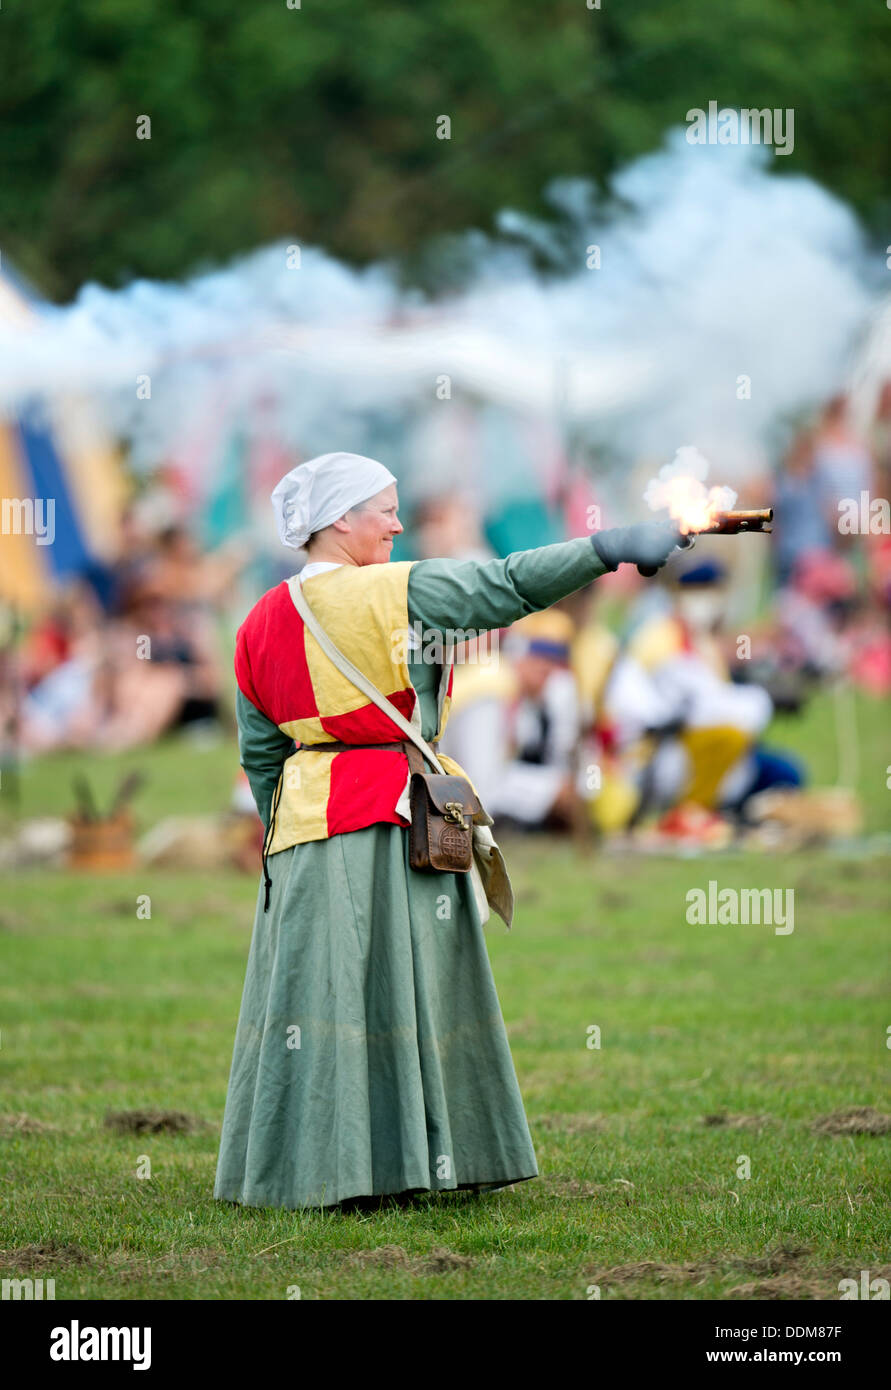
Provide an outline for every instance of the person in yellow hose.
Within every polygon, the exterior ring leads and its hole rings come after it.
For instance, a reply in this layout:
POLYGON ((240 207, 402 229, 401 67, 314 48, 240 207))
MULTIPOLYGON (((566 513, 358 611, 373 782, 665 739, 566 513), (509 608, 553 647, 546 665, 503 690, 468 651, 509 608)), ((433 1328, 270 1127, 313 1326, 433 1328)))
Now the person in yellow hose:
POLYGON ((646 620, 616 656, 602 699, 602 713, 623 763, 651 809, 665 812, 659 826, 665 835, 697 838, 713 844, 726 842, 732 834, 722 810, 739 802, 756 782, 758 773, 752 751, 773 713, 770 697, 760 686, 734 684, 717 634, 724 608, 723 570, 709 559, 679 567, 675 572, 671 608, 646 620))

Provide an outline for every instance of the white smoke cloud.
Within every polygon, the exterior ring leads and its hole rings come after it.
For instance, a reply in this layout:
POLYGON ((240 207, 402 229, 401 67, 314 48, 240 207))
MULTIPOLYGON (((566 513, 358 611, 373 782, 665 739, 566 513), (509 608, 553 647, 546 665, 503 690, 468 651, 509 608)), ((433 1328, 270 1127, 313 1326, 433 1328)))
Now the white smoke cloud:
POLYGON ((694 446, 681 446, 670 463, 663 465, 657 476, 648 483, 644 493, 644 499, 652 510, 667 510, 673 518, 682 519, 687 530, 707 525, 712 514, 733 509, 737 499, 737 493, 726 485, 704 486, 710 470, 710 461, 694 446))
POLYGON ((0 411, 20 409, 40 394, 85 393, 97 397, 112 428, 132 441, 136 461, 151 463, 199 439, 211 420, 236 421, 262 409, 282 441, 307 455, 341 447, 367 453, 388 443, 405 468, 421 467, 405 437, 410 421, 435 456, 453 453, 457 419, 468 401, 488 403, 483 417, 498 428, 476 431, 472 472, 502 486, 519 464, 508 449, 505 420, 540 419, 603 470, 669 458, 683 439, 696 440, 722 478, 738 478, 768 455, 785 423, 839 387, 876 297, 864 237, 850 211, 809 179, 776 173, 776 162, 760 147, 689 146, 679 130, 662 149, 619 172, 605 198, 581 180, 556 183, 549 192, 556 216, 552 224, 504 213, 500 239, 472 236, 479 269, 465 291, 433 304, 400 289, 388 267, 354 271, 315 248, 302 248, 300 269, 289 269, 286 245, 273 246, 180 285, 137 282, 118 292, 88 285, 69 307, 44 309, 30 328, 0 321, 0 411), (550 254, 563 272, 544 275, 532 265, 550 254), (444 375, 451 379, 451 400, 436 399, 436 383, 444 375), (151 399, 137 399, 136 379, 151 377, 151 399), (587 269, 588 246, 600 248, 600 269, 587 269))

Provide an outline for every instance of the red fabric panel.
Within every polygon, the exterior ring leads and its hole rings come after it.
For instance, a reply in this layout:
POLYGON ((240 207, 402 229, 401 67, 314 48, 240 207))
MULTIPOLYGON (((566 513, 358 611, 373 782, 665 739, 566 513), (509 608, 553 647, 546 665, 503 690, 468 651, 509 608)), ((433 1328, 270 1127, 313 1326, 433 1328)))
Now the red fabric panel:
POLYGON ((238 688, 257 708, 261 709, 260 699, 254 687, 247 647, 245 628, 243 624, 237 632, 236 639, 234 661, 234 666, 238 688))
POLYGON ((376 822, 388 822, 404 826, 410 823, 393 810, 408 777, 408 760, 405 754, 395 751, 357 750, 339 752, 333 756, 327 814, 328 836, 364 828, 376 822))
POLYGON ((239 689, 263 713, 278 725, 294 720, 317 717, 318 710, 306 661, 303 624, 293 604, 286 580, 262 596, 237 632, 235 670, 239 689))
MULTIPOLYGON (((321 722, 326 732, 344 742, 389 742, 405 737, 398 727, 374 704, 370 702, 354 711, 343 714, 322 717, 321 722)), ((415 698, 414 689, 394 692, 384 692, 404 717, 410 720, 415 698)))

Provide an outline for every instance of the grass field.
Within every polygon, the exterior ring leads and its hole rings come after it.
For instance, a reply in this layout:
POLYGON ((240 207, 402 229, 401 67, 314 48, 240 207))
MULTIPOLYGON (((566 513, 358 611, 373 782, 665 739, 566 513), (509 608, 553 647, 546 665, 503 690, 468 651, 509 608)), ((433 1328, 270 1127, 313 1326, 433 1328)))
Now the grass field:
MULTIPOLYGON (((253 878, 139 871, 101 879, 24 871, 4 884, 0 929, 3 969, 0 993, 0 1275, 54 1278, 56 1297, 222 1299, 342 1298, 586 1299, 597 1285, 601 1298, 836 1298, 839 1279, 891 1274, 891 1135, 880 1113, 888 1107, 887 865, 877 858, 812 853, 786 858, 734 855, 677 861, 578 854, 564 843, 504 842, 519 904, 511 935, 496 918, 487 927, 490 954, 539 1160, 541 1178, 483 1198, 446 1195, 367 1215, 239 1209, 212 1201, 216 1149, 256 894, 253 878), (781 937, 768 926, 690 926, 685 893, 711 879, 726 887, 794 888, 795 930, 781 937), (107 1113, 128 1110, 182 1111, 194 1124, 183 1132, 119 1133, 104 1126, 107 1113), (136 918, 137 896, 151 894, 151 920, 136 918), (588 1048, 589 1026, 601 1029, 600 1048, 588 1048), (152 1177, 135 1176, 146 1154, 152 1177)), ((145 757, 153 779, 140 806, 148 822, 169 811, 207 811, 226 802, 235 758, 228 744, 204 753, 173 742, 145 757)), ((884 711, 865 704, 861 773, 871 829, 886 825, 884 711)), ((27 767, 21 791, 27 815, 67 808, 70 773, 80 760, 67 756, 27 767)), ((792 733, 812 752, 818 780, 832 781, 831 710, 817 707, 792 733)), ((96 783, 109 789, 132 756, 99 766, 96 783)))

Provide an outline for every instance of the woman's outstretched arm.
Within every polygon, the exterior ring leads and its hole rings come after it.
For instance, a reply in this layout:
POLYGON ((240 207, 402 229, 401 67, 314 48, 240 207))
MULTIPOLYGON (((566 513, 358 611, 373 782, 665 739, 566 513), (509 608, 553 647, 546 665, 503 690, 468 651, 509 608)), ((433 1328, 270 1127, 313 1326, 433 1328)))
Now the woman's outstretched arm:
POLYGON ((663 565, 679 539, 676 527, 665 523, 652 523, 600 532, 594 535, 509 554, 508 558, 481 562, 432 559, 414 562, 408 576, 408 605, 410 622, 420 621, 425 628, 440 630, 451 628, 486 630, 508 626, 526 614, 544 609, 625 562, 640 563, 656 568, 663 565))

